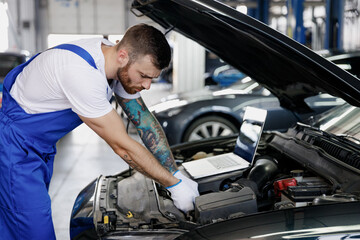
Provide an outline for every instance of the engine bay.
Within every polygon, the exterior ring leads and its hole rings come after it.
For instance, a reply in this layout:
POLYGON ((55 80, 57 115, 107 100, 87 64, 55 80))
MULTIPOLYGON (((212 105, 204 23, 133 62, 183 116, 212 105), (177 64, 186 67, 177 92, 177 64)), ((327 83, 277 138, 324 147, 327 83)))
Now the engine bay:
MULTIPOLYGON (((286 152, 278 147, 285 138, 280 135, 276 137, 270 134, 262 140, 259 146, 255 163, 250 168, 197 179, 200 195, 195 201, 195 209, 185 215, 175 207, 167 190, 159 184, 137 172, 130 170, 114 176, 103 177, 99 179, 95 200, 94 224, 99 236, 115 231, 152 230, 163 231, 179 231, 190 230, 198 226, 244 216, 261 212, 326 204, 359 201, 360 189, 357 182, 358 178, 348 178, 341 182, 344 176, 348 176, 353 169, 347 170, 338 165, 338 172, 328 168, 324 165, 320 170, 314 162, 319 162, 319 158, 305 161, 302 159, 294 159, 290 151, 286 152), (339 174, 338 178, 333 177, 334 173, 339 174)), ((174 148, 174 154, 179 162, 191 161, 216 154, 220 155, 231 151, 234 143, 229 139, 225 141, 214 143, 217 146, 206 152, 195 152, 196 146, 180 151, 174 148)), ((324 161, 329 161, 324 154, 320 156, 319 149, 306 149, 324 161)), ((190 176, 180 164, 179 169, 185 175, 190 176)), ((293 146, 307 147, 294 142, 292 149, 297 149, 293 146)), ((303 152, 306 158, 313 155, 303 152)))

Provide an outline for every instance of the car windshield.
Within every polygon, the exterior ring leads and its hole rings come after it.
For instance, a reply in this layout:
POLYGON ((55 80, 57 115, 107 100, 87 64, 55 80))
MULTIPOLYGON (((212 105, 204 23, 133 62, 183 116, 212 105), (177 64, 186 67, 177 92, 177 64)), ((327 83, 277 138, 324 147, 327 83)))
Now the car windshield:
POLYGON ((312 125, 314 127, 318 128, 323 131, 334 134, 339 136, 343 136, 356 143, 360 145, 360 108, 355 107, 349 104, 344 104, 325 113, 317 117, 312 125))

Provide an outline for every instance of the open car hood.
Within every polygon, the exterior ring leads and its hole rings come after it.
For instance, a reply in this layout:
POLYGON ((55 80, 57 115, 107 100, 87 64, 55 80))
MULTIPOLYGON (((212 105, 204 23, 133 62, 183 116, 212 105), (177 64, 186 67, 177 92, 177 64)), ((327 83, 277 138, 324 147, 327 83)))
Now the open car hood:
POLYGON ((144 14, 168 30, 174 30, 194 40, 221 58, 229 64, 237 68, 268 89, 279 98, 282 107, 302 113, 312 111, 304 101, 305 98, 325 92, 343 99, 355 106, 360 106, 360 80, 335 65, 301 44, 282 34, 266 25, 219 2, 208 0, 135 0, 132 5, 132 10, 136 15, 144 14))

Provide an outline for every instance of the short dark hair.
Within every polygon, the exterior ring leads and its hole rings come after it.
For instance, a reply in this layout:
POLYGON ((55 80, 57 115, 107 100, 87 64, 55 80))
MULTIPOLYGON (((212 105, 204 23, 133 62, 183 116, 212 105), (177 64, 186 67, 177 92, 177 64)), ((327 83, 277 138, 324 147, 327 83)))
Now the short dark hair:
POLYGON ((117 51, 124 46, 128 51, 129 56, 130 60, 130 63, 134 61, 141 56, 150 55, 152 59, 154 66, 160 70, 164 69, 169 65, 171 58, 171 50, 169 44, 166 39, 163 33, 154 27, 146 24, 138 24, 129 28, 117 46, 117 51))

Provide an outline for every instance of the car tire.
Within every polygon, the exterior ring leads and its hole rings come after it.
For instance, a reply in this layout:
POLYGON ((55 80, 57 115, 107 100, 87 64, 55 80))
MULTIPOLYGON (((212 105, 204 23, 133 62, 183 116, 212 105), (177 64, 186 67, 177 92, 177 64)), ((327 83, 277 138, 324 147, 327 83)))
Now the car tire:
POLYGON ((216 116, 208 116, 199 119, 192 123, 186 130, 183 138, 183 142, 193 141, 213 137, 225 136, 237 133, 238 129, 233 123, 226 119, 222 117, 216 116))

